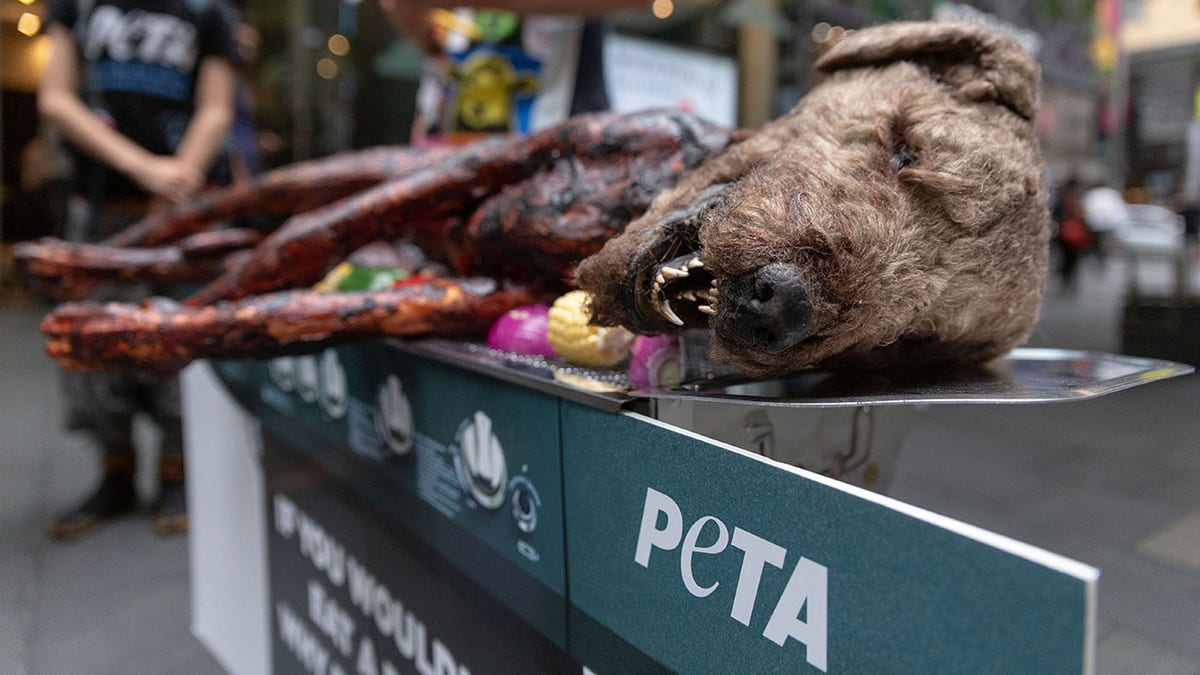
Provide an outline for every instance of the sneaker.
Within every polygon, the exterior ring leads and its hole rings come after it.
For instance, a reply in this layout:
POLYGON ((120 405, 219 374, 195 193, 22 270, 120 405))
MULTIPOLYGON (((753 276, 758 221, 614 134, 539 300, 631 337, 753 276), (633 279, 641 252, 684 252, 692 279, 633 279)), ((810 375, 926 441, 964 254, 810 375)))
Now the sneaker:
POLYGON ((153 527, 155 532, 161 536, 166 536, 187 531, 189 525, 186 501, 186 494, 185 483, 181 481, 168 480, 161 483, 160 494, 155 506, 153 527))
POLYGON ((135 509, 137 502, 137 497, 131 476, 109 474, 105 476, 96 490, 79 505, 57 517, 47 525, 48 534, 54 539, 62 541, 74 539, 106 522, 127 514, 135 509))

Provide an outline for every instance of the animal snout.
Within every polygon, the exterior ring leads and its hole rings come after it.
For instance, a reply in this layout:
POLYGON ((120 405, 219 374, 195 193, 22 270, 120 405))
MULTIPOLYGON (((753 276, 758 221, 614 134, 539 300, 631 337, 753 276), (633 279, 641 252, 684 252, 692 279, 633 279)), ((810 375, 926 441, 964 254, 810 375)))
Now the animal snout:
POLYGON ((782 263, 773 263, 734 278, 721 291, 721 302, 732 309, 724 328, 737 337, 737 341, 753 349, 768 353, 779 353, 791 347, 809 335, 812 318, 812 307, 807 289, 800 274, 793 266, 782 263))

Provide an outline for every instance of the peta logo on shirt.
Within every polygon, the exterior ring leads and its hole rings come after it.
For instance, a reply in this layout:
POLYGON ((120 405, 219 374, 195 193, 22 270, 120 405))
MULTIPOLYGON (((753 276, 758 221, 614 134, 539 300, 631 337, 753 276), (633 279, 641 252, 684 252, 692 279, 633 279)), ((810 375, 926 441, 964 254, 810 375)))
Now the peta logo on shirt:
POLYGON ((184 72, 191 72, 196 64, 197 54, 197 33, 193 25, 176 16, 133 9, 127 13, 112 5, 100 5, 91 14, 83 44, 83 51, 86 59, 93 62, 105 59, 121 62, 134 61, 146 64, 169 67, 184 72))

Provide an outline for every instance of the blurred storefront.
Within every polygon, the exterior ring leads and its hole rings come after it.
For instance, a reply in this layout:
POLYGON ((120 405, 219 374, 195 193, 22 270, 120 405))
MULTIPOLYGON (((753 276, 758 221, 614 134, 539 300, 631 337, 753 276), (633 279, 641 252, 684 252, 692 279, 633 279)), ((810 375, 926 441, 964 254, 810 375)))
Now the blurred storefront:
POLYGON ((30 168, 21 166, 35 154, 29 150, 37 145, 37 118, 35 94, 38 76, 49 54, 48 40, 38 33, 47 8, 45 0, 36 0, 28 4, 14 0, 0 0, 0 109, 0 126, 2 130, 2 170, 0 231, 6 241, 27 236, 33 206, 23 193, 22 183, 28 184, 30 168))
POLYGON ((1126 138, 1129 171, 1128 186, 1143 189, 1144 199, 1171 203, 1177 193, 1186 193, 1189 198, 1196 199, 1196 156, 1200 151, 1200 137, 1197 133, 1197 119, 1200 113, 1196 98, 1200 87, 1200 5, 1182 0, 1145 0, 1126 3, 1126 19, 1122 28, 1122 48, 1127 53, 1129 74, 1129 119, 1126 138))
MULTIPOLYGON (((1101 105, 1118 97, 1099 94, 1089 48, 1093 33, 1093 2, 1084 0, 950 3, 931 0, 873 0, 858 2, 831 0, 658 0, 643 10, 609 15, 614 43, 630 60, 645 52, 697 66, 692 74, 707 97, 719 87, 724 107, 733 96, 737 104, 718 122, 751 127, 786 112, 814 83, 811 65, 820 52, 844 31, 889 20, 947 18, 985 22, 1015 36, 1034 52, 1043 66, 1045 86, 1038 127, 1052 180, 1062 181, 1071 173, 1098 180, 1115 161, 1105 139, 1114 130, 1102 122, 1101 105)), ((411 128, 424 59, 420 47, 400 35, 385 20, 375 2, 358 0, 302 0, 286 3, 250 0, 242 4, 246 20, 262 36, 256 59, 245 66, 244 77, 259 133, 259 151, 265 167, 275 166, 352 147, 407 142, 411 128)), ((24 13, 44 14, 46 0, 0 0, 3 4, 5 195, 17 194, 20 150, 35 137, 36 115, 33 93, 43 54, 41 36, 28 37, 16 31, 24 13)), ((1181 150, 1164 151, 1138 141, 1131 174, 1140 179, 1163 168, 1147 163, 1175 161, 1181 150)), ((1137 131, 1168 144, 1178 122, 1158 121, 1166 112, 1150 105, 1153 114, 1134 115, 1137 131)), ((1140 95, 1167 96, 1169 88, 1138 74, 1134 79, 1140 95)), ((1154 51, 1155 63, 1188 58, 1200 65, 1200 58, 1154 51)), ((12 200, 5 200, 6 222, 13 222, 12 200)), ((40 234, 11 228, 13 237, 40 234)), ((1199 65, 1192 72, 1188 93, 1193 91, 1199 65)), ((1134 63, 1150 62, 1151 57, 1138 54, 1134 63)))

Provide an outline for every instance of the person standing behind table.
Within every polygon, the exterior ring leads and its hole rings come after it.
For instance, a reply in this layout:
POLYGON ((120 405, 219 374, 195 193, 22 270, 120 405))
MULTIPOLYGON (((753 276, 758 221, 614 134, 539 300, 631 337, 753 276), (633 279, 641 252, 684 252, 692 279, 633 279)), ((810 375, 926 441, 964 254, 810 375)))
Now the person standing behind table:
MULTIPOLYGON (((52 53, 37 92, 40 116, 59 127, 81 155, 66 238, 93 242, 137 220, 150 210, 180 201, 200 190, 225 141, 233 115, 236 49, 232 29, 235 14, 222 0, 54 0, 47 21, 52 53)), ((102 474, 97 488, 77 506, 54 519, 47 528, 51 537, 68 539, 136 507, 136 455, 131 435, 134 414, 144 411, 161 426, 160 491, 155 510, 155 528, 161 535, 187 528, 178 386, 176 380, 125 371, 121 373, 64 373, 68 428, 88 433, 101 449, 102 474)), ((131 290, 105 290, 99 297, 131 300, 131 290)))
POLYGON ((1054 208, 1052 216, 1057 228, 1055 240, 1059 249, 1060 257, 1058 270, 1063 291, 1071 293, 1077 291, 1077 277, 1079 262, 1082 256, 1091 250, 1093 245, 1093 238, 1085 219, 1082 188, 1077 178, 1073 176, 1063 185, 1054 208))
POLYGON ((575 114, 609 109, 602 62, 604 23, 598 19, 612 11, 646 7, 645 1, 613 0, 606 2, 583 0, 518 2, 501 0, 476 8, 459 7, 453 3, 421 0, 378 0, 393 26, 418 42, 427 52, 425 71, 418 92, 417 114, 412 135, 413 144, 463 144, 495 133, 526 133, 551 126, 575 114))

